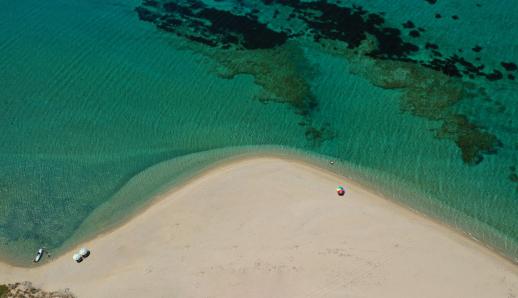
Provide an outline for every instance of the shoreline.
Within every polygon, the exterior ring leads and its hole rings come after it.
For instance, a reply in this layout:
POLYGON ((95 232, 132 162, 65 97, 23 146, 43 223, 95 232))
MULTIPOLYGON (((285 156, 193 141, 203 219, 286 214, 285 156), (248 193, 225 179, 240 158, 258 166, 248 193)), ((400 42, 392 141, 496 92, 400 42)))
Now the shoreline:
MULTIPOLYGON (((496 256, 514 265, 518 265, 518 259, 507 255, 490 244, 480 240, 472 235, 472 234, 441 220, 409 206, 398 200, 385 195, 374 186, 370 184, 361 182, 349 176, 336 172, 331 171, 331 169, 319 165, 294 154, 274 152, 263 153, 251 152, 245 152, 240 154, 231 156, 211 164, 201 169, 195 174, 187 179, 154 195, 141 206, 136 212, 132 212, 118 223, 99 233, 95 233, 93 236, 84 238, 82 242, 93 240, 104 235, 109 234, 127 223, 156 204, 177 192, 181 189, 190 185, 196 180, 209 175, 222 168, 230 167, 234 164, 249 160, 264 159, 276 159, 296 163, 302 166, 319 172, 333 178, 337 178, 348 181, 348 184, 361 188, 372 194, 390 202, 398 207, 429 220, 445 229, 479 245, 488 250, 496 256)), ((17 266, 14 267, 29 268, 35 268, 33 267, 17 266)), ((68 249, 65 253, 69 252, 74 249, 68 249)), ((77 247, 77 244, 71 247, 77 247)), ((0 263, 5 263, 1 260, 0 263)))
MULTIPOLYGON (((317 172, 330 178, 337 178, 348 182, 348 185, 352 185, 363 189, 372 195, 382 198, 402 209, 410 212, 434 223, 448 231, 464 238, 488 250, 496 256, 514 265, 518 265, 518 258, 514 258, 506 254, 490 244, 483 241, 475 237, 470 233, 412 207, 398 200, 385 195, 382 191, 378 191, 376 187, 368 183, 363 183, 354 178, 331 170, 334 166, 326 167, 306 159, 293 152, 283 152, 267 151, 258 153, 253 151, 245 151, 235 155, 231 155, 223 159, 210 164, 196 171, 194 175, 189 176, 184 180, 171 186, 159 191, 153 195, 135 210, 99 232, 94 233, 85 237, 80 237, 80 243, 93 241, 96 239, 109 235, 130 222, 135 218, 174 194, 183 188, 187 187, 196 181, 213 173, 225 168, 229 168, 233 165, 252 160, 271 159, 297 163, 298 165, 317 172)), ((57 248, 57 254, 53 254, 53 259, 49 261, 47 257, 42 264, 30 264, 33 266, 26 266, 9 262, 9 261, 0 257, 0 266, 6 265, 15 268, 21 268, 26 269, 39 268, 47 265, 57 258, 69 253, 80 246, 75 240, 72 244, 67 243, 76 236, 77 231, 70 238, 65 241, 62 247, 66 247, 66 249, 57 248)), ((78 231, 90 219, 89 215, 80 225, 78 231)))
MULTIPOLYGON (((161 230, 160 235, 169 233, 171 229, 177 227, 168 222, 176 217, 182 218, 186 221, 194 221, 193 225, 199 229, 210 229, 213 224, 223 226, 212 232, 219 233, 222 238, 233 239, 228 235, 236 232, 232 226, 230 232, 225 232, 225 228, 228 228, 225 218, 232 222, 234 217, 243 217, 241 213, 231 209, 236 207, 248 209, 248 204, 262 204, 260 200, 253 200, 241 206, 241 193, 235 193, 237 188, 240 192, 247 189, 240 189, 241 186, 231 186, 234 182, 240 184, 256 183, 233 173, 237 171, 250 178, 264 180, 265 187, 275 188, 276 192, 270 192, 270 188, 264 190, 260 180, 252 187, 260 187, 250 196, 260 198, 268 198, 263 195, 278 196, 278 200, 283 200, 289 210, 298 214, 293 220, 303 220, 302 225, 293 230, 288 231, 290 235, 295 235, 306 226, 311 226, 311 222, 319 217, 325 223, 343 225, 339 222, 349 222, 349 224, 341 227, 357 239, 364 244, 349 244, 353 246, 358 245, 357 250, 347 254, 361 254, 362 258, 379 258, 379 256, 360 251, 364 249, 363 245, 372 245, 367 240, 363 239, 363 233, 359 233, 347 225, 353 225, 357 222, 364 222, 359 226, 371 229, 381 229, 385 227, 377 227, 377 222, 371 223, 361 215, 340 205, 349 203, 349 200, 357 205, 358 210, 366 214, 375 210, 374 215, 378 213, 390 215, 385 218, 385 225, 391 225, 393 221, 408 221, 407 225, 403 224, 397 228, 407 230, 410 232, 418 228, 430 234, 419 232, 413 235, 415 241, 421 237, 438 237, 449 243, 452 248, 452 252, 460 257, 465 254, 472 256, 476 262, 492 264, 507 273, 511 280, 516 279, 516 286, 518 291, 518 267, 512 262, 463 234, 459 233, 445 224, 432 219, 389 199, 385 198, 352 180, 325 170, 303 161, 269 156, 260 156, 250 157, 246 156, 215 166, 190 179, 186 183, 179 185, 155 198, 144 208, 127 220, 121 225, 97 235, 81 244, 89 247, 94 246, 92 257, 92 262, 102 262, 95 259, 102 258, 104 253, 115 248, 120 243, 137 236, 132 235, 135 229, 149 229, 144 227, 154 221, 150 231, 154 229, 161 230), (218 201, 214 201, 210 207, 206 207, 199 203, 193 196, 199 199, 211 199, 209 195, 188 193, 199 189, 200 185, 207 184, 211 187, 218 187, 219 184, 213 181, 222 181, 226 184, 221 186, 221 190, 214 190, 218 196, 218 201), (349 199, 346 194, 345 200, 338 199, 332 188, 328 194, 321 194, 323 191, 312 188, 321 188, 323 184, 328 185, 324 188, 326 193, 328 188, 339 182, 346 182, 346 188, 352 192, 349 199), (228 199, 233 201, 224 203, 228 210, 222 213, 222 221, 217 220, 211 224, 210 218, 220 211, 219 201, 228 199), (296 194, 284 193, 278 194, 285 191, 279 183, 286 184, 308 189, 296 194), (269 175, 284 174, 284 170, 288 175, 285 182, 270 181, 268 177, 264 177, 264 173, 269 175), (304 198, 306 190, 313 192, 314 198, 304 198), (326 205, 345 208, 341 211, 333 208, 326 208, 326 205), (335 213, 334 217, 327 218, 327 213, 335 213), (192 214, 184 210, 199 210, 192 214), (165 215, 163 219, 155 218, 160 214, 165 215), (95 245, 101 245, 104 249, 97 249, 95 245), (311 204, 312 208, 303 207, 307 204, 311 204), (313 212, 317 212, 316 216, 310 215, 313 212), (166 215, 165 210, 171 213, 166 215), (119 239, 115 242, 112 238, 119 239), (302 200, 299 205, 298 200, 302 200)), ((74 273, 81 274, 82 269, 98 271, 96 267, 89 267, 90 259, 85 260, 85 264, 75 265, 69 257, 70 251, 40 266, 30 268, 11 266, 0 262, 0 279, 6 279, 13 282, 18 278, 26 277, 36 285, 46 289, 55 290, 64 288, 66 281, 52 279, 53 272, 58 272, 60 277, 63 274, 74 273), (41 278, 48 274, 52 276, 49 278, 41 278)), ((211 254, 220 249, 223 242, 219 239, 212 239, 212 233, 207 233, 208 240, 202 237, 190 242, 189 246, 196 246, 197 242, 204 243, 208 241, 216 247, 207 251, 198 247, 193 252, 211 254)), ((169 247, 164 245, 173 245, 173 250, 177 254, 184 250, 189 252, 189 248, 179 247, 181 241, 170 239, 161 242, 137 231, 138 237, 142 237, 164 248, 169 247)), ((133 258, 141 260, 131 267, 150 263, 149 258, 160 261, 160 257, 153 254, 134 255, 131 251, 122 250, 122 255, 129 254, 123 258, 132 265, 133 258)), ((255 209, 251 208, 248 212, 252 212, 247 218, 243 218, 249 225, 253 226, 253 230, 261 231, 263 225, 268 225, 270 220, 260 224, 254 222, 255 209), (249 219, 253 223, 248 223, 249 219)), ((110 272, 120 267, 125 268, 128 264, 119 260, 108 258, 115 264, 109 265, 110 272)), ((293 224, 282 218, 271 218, 272 222, 279 221, 280 226, 293 224)), ((403 246, 405 241, 404 237, 396 233, 392 236, 403 246)), ((271 207, 275 207, 275 200, 263 203, 271 207)), ((147 250, 145 240, 137 250, 147 250)), ((336 227, 330 226, 333 233, 342 233, 341 228, 335 231, 336 227)), ((183 235, 189 239, 196 236, 190 232, 183 235)), ((257 250, 256 246, 252 246, 242 253, 246 254, 250 250, 257 250)), ((325 241, 336 242, 336 237, 325 238, 325 241)), ((163 257, 175 257, 165 253, 158 253, 163 257)), ((270 210, 262 215, 259 211, 259 216, 270 216, 270 210)), ((377 236, 384 238, 385 233, 394 231, 388 230, 377 236)), ((307 241, 311 242, 313 236, 308 238, 301 234, 307 241)), ((325 230, 318 229, 318 238, 325 230)), ((268 233, 275 235, 275 229, 263 235, 268 236, 268 233)), ((264 245, 264 241, 256 243, 260 246, 264 245)), ((284 252, 287 248, 282 248, 278 253, 284 252)), ((391 247, 386 247, 386 250, 396 250, 391 247)), ((454 259, 449 260, 454 263, 460 260, 454 259)), ((104 268, 107 264, 96 264, 104 268)), ((75 294, 73 287, 75 283, 69 285, 75 294)), ((303 273, 289 273, 294 276, 303 273)), ((313 249, 320 248, 315 243, 313 249)), ((87 290, 79 288, 79 293, 87 290)), ((427 258, 426 252, 421 258, 427 258)), ((310 263, 305 266, 316 266, 310 263)), ((297 250, 293 250, 293 254, 297 254, 297 250)), ((112 257, 118 255, 111 252, 112 257)), ((428 243, 433 246, 438 243, 428 243)), ((111 278, 116 278, 110 273, 111 278)), ((248 240, 243 242, 245 246, 248 240)), ((431 250, 428 254, 434 254, 431 250)), ((191 277, 197 279, 202 277, 191 277)), ((260 210, 266 206, 261 206, 260 210)), ((379 241, 375 239, 371 241, 379 241)))

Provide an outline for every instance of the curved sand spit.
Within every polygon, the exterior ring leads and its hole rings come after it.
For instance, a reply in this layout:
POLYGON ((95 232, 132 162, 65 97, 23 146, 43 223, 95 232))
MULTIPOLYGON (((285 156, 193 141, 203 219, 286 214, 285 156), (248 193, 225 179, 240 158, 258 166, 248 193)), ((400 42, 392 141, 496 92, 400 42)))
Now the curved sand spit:
POLYGON ((35 285, 50 290, 68 288, 79 297, 513 297, 518 296, 518 267, 480 245, 434 222, 403 208, 356 185, 347 184, 348 193, 341 199, 335 194, 335 187, 345 179, 301 163, 273 158, 252 158, 221 166, 192 181, 185 186, 168 194, 123 226, 81 245, 91 248, 92 255, 81 264, 74 264, 69 253, 39 268, 29 269, 0 265, 0 281, 7 282, 30 280, 35 285))

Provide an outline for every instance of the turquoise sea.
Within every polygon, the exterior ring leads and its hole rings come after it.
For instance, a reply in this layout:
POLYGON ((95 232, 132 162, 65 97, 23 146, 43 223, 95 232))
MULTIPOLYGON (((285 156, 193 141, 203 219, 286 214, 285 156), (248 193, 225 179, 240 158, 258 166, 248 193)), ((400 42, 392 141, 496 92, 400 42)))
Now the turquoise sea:
POLYGON ((43 245, 56 254, 64 251, 67 247, 117 224, 146 205, 155 195, 221 162, 246 155, 267 154, 296 157, 350 177, 391 198, 462 231, 518 262, 518 77, 518 2, 509 0, 447 1, 443 0, 353 1, 221 1, 87 0, 3 1, 0 23, 0 259, 19 265, 29 265, 36 250, 43 245))

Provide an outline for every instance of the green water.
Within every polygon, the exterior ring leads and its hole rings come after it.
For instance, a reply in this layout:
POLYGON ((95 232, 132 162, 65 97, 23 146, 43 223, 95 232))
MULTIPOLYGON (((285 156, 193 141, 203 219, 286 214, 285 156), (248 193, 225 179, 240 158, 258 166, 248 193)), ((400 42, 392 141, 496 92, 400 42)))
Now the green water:
MULTIPOLYGON (((517 87, 515 82, 483 83, 487 93, 506 108, 504 112, 495 112, 495 107, 483 100, 464 101, 454 106, 474 122, 489 129, 504 143, 496 154, 487 154, 478 165, 467 165, 460 157, 459 147, 452 141, 437 138, 431 131, 441 126, 439 122, 405 112, 401 105, 401 90, 376 87, 369 78, 352 70, 358 63, 319 50, 303 42, 298 45, 303 56, 297 63, 311 65, 311 71, 301 68, 319 105, 310 115, 311 126, 329 127, 333 136, 316 141, 306 136, 308 117, 299 115, 290 104, 257 100, 265 91, 252 74, 242 73, 230 79, 220 76, 221 62, 204 51, 193 49, 190 44, 139 20, 134 10, 141 2, 117 0, 28 1, 5 1, 0 14, 0 230, 0 255, 9 262, 26 265, 40 245, 58 251, 120 222, 147 203, 156 194, 191 177, 210 165, 244 154, 263 152, 294 155, 325 167, 328 157, 338 161, 333 170, 350 176, 411 207, 445 221, 496 248, 511 258, 518 258, 518 184, 510 180, 510 167, 518 165, 517 87)), ((509 39, 518 40, 518 31, 500 30, 514 24, 518 6, 491 5, 488 0, 484 9, 492 13, 480 31, 472 26, 459 26, 447 36, 434 18, 417 9, 413 17, 421 19, 430 36, 453 51, 460 38, 471 45, 476 41, 484 46, 483 58, 491 62, 494 55, 517 61, 518 51, 509 49, 509 39)), ((379 1, 366 1, 365 6, 387 13, 387 17, 399 24, 409 17, 400 13, 396 4, 384 4, 379 1)), ((464 24, 480 21, 481 15, 463 13, 464 24)), ((444 6, 441 11, 465 11, 471 8, 444 6)), ((414 1, 396 1, 402 5, 414 1)))

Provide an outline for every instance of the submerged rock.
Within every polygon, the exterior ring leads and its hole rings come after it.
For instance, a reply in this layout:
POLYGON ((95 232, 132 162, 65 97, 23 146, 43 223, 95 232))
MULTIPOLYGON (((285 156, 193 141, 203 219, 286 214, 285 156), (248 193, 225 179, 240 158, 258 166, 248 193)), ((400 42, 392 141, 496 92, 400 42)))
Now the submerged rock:
MULTIPOLYGON (((225 77, 231 78, 238 74, 251 74, 256 83, 264 88, 265 93, 258 97, 262 102, 271 101, 291 104, 297 114, 304 118, 305 136, 311 141, 332 138, 333 134, 330 127, 315 127, 311 118, 312 112, 319 104, 310 87, 312 67, 297 42, 317 44, 322 50, 337 53, 338 48, 342 49, 339 55, 347 59, 354 56, 365 61, 374 61, 374 68, 369 66, 359 73, 378 87, 402 89, 402 110, 427 119, 441 122, 441 128, 435 133, 438 138, 451 140, 459 147, 463 162, 471 165, 479 163, 485 154, 494 154, 501 145, 496 136, 472 123, 467 116, 456 112, 453 107, 458 102, 466 99, 463 78, 472 80, 479 78, 489 81, 505 79, 504 74, 497 69, 485 73, 485 65, 476 63, 456 54, 442 53, 439 45, 428 41, 420 35, 426 29, 416 26, 412 20, 405 21, 403 28, 411 30, 406 33, 388 23, 383 12, 371 12, 358 5, 349 6, 325 2, 281 1, 261 1, 252 10, 239 3, 228 9, 210 7, 202 1, 180 1, 174 2, 146 0, 135 10, 141 20, 154 23, 158 28, 198 45, 197 50, 214 59, 226 68, 225 77), (417 37, 425 40, 423 48, 405 39, 417 37), (271 16, 260 15, 266 6, 272 6, 274 12, 271 16), (283 25, 275 27, 269 23, 284 16, 283 25), (417 61, 413 56, 419 53, 429 57, 417 61)), ((501 62, 506 71, 514 71, 517 66, 510 62, 501 62)), ((483 49, 477 45, 471 50, 479 52, 483 49)), ((515 76, 508 74, 506 78, 513 81, 515 76)), ((455 14, 452 19, 459 19, 455 14)), ((437 13, 436 18, 442 17, 437 13)))

